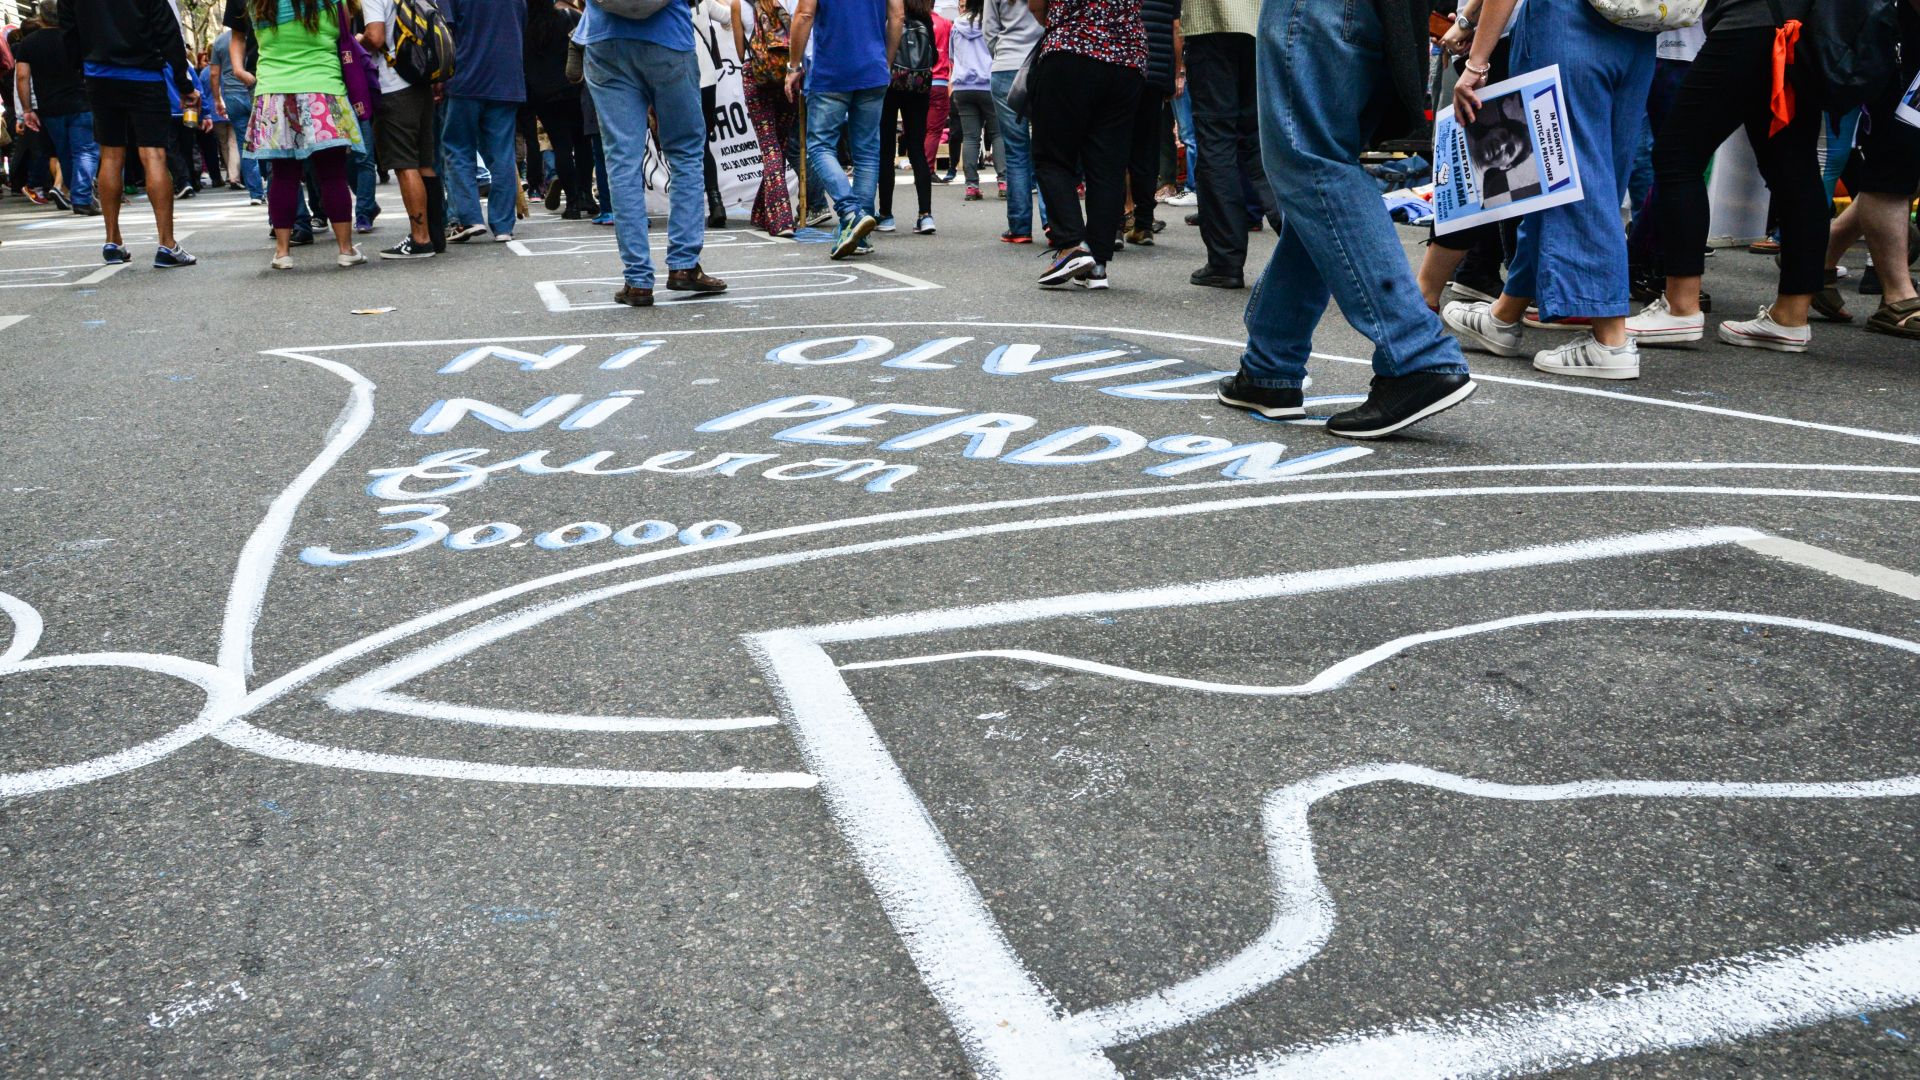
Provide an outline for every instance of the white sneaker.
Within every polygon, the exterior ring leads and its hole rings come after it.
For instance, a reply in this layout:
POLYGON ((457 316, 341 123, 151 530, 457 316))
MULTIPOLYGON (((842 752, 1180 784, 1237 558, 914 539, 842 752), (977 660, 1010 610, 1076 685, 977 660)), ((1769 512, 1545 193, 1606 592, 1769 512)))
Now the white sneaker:
POLYGON ((1520 345, 1522 333, 1519 323, 1504 323, 1492 315, 1490 303, 1454 301, 1445 305, 1441 314, 1445 325, 1466 339, 1468 345, 1498 356, 1513 357, 1521 355, 1520 345))
POLYGON ((1806 351, 1811 338, 1810 326, 1788 327, 1780 325, 1772 319, 1769 307, 1762 306, 1755 319, 1746 321, 1727 320, 1721 323, 1718 329, 1719 340, 1732 345, 1795 353, 1806 351))
POLYGON ((1627 331, 1638 344, 1646 345, 1694 342, 1704 339, 1705 314, 1681 315, 1672 314, 1666 297, 1661 296, 1645 307, 1639 314, 1629 317, 1626 324, 1627 331))
POLYGON ((1583 334, 1564 345, 1536 353, 1533 364, 1535 370, 1569 376, 1615 380, 1637 379, 1639 375, 1638 349, 1632 336, 1624 346, 1610 347, 1600 344, 1589 334, 1583 334))
POLYGON ((346 253, 339 253, 336 258, 337 267, 344 268, 364 264, 369 260, 356 246, 346 253))
POLYGON ((1181 192, 1165 200, 1165 205, 1184 207, 1196 207, 1198 200, 1196 191, 1189 189, 1181 192))
POLYGON ((276 256, 271 260, 270 265, 271 269, 278 270, 289 270, 293 269, 294 263, 290 254, 282 256, 276 256))
POLYGON ((498 243, 504 243, 512 241, 515 236, 511 233, 494 233, 493 240, 498 243))

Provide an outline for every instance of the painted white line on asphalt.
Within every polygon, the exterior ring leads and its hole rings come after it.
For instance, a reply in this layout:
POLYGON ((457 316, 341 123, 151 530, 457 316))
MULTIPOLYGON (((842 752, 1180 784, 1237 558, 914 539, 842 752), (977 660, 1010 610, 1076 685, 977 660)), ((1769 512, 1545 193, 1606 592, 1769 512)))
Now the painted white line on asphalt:
POLYGON ((1780 537, 1771 536, 1741 542, 1743 546, 1760 553, 1856 583, 1879 589, 1911 600, 1920 600, 1920 577, 1874 563, 1843 555, 1827 549, 1780 537))
POLYGON ((1905 1005, 1920 997, 1920 932, 1908 931, 1885 937, 1828 942, 1797 950, 1727 958, 1634 980, 1606 993, 1586 992, 1532 1004, 1372 1030, 1184 1074, 1183 1080, 1422 1080, 1488 1078, 1535 1073, 1656 1051, 1712 1044, 1905 1005))
POLYGON ((25 320, 30 316, 24 315, 0 315, 0 331, 25 320))
POLYGON ((36 646, 44 628, 43 620, 35 608, 19 598, 4 592, 0 592, 0 613, 6 614, 12 624, 11 640, 6 649, 0 651, 0 666, 14 663, 27 657, 36 646))
MULTIPOLYGON (((1863 438, 1920 446, 1920 435, 1879 431, 1789 418, 1538 380, 1475 373, 1476 380, 1683 410, 1863 438)), ((763 329, 788 331, 825 329, 936 326, 1080 331, 1181 340, 1239 350, 1245 348, 1245 341, 1163 331, 1074 324, 1017 323, 964 321, 901 321, 796 325, 763 329)), ((631 337, 632 333, 593 333, 377 342, 346 345, 324 345, 273 351, 306 353, 373 348, 553 340, 631 337)), ((649 331, 655 335, 736 335, 742 330, 730 327, 679 331, 649 331)), ((1316 357, 1357 365, 1370 365, 1368 360, 1317 353, 1316 357)))
MULTIPOLYGON (((128 267, 131 263, 121 262, 105 265, 71 284, 78 286, 90 285, 99 283, 128 267)), ((177 235, 176 244, 180 242, 177 235)))

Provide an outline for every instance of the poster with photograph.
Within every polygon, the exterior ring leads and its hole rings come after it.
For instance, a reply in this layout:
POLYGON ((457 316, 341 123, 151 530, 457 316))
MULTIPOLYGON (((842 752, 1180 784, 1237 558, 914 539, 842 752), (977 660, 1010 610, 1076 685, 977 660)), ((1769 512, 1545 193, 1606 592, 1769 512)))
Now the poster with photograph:
POLYGON ((1906 89, 1896 109, 1897 119, 1920 128, 1920 74, 1917 74, 1912 84, 1906 89))
POLYGON ((1563 89, 1557 66, 1550 66, 1486 86, 1479 91, 1482 105, 1471 123, 1459 124, 1451 106, 1439 112, 1435 120, 1434 187, 1435 232, 1444 234, 1581 200, 1583 191, 1568 127, 1563 89))

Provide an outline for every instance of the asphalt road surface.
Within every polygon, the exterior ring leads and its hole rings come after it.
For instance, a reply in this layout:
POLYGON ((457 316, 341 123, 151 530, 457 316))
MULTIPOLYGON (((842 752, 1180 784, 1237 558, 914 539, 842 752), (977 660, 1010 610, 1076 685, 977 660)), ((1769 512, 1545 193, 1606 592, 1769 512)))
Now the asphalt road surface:
MULTIPOLYGON (((845 1078, 1840 1077, 1920 1075, 1920 707, 1920 348, 1824 324, 1804 357, 1704 346, 1647 353, 1638 383, 1552 381, 1521 362, 1478 358, 1479 396, 1397 441, 1361 446, 1218 407, 1208 381, 1236 364, 1244 295, 1188 287, 1200 241, 1174 210, 1157 246, 1118 256, 1109 293, 1037 291, 1037 250, 997 244, 1002 206, 938 189, 939 236, 880 235, 877 255, 850 264, 740 228, 711 237, 705 265, 735 285, 727 298, 615 309, 611 230, 536 212, 512 245, 477 242, 429 262, 336 270, 324 243, 272 273, 261 210, 222 192, 180 206, 197 269, 155 272, 144 206, 127 215, 137 264, 103 274, 96 223, 0 203, 0 1068, 12 1076, 845 1078)), ((1322 415, 1365 393, 1367 344, 1330 316, 1310 398, 1322 415)), ((1718 315, 1745 316, 1768 292, 1769 261, 1729 250, 1709 264, 1718 315)), ((392 187, 370 248, 398 239, 392 187)))

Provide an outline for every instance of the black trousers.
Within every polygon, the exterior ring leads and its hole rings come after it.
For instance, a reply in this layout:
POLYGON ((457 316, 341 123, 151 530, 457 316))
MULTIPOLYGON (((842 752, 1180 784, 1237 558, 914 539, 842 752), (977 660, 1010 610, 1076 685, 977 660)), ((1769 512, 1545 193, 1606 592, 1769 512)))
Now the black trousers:
POLYGON ((889 87, 885 96, 881 124, 880 166, 878 184, 879 217, 892 217, 898 142, 903 140, 913 175, 919 215, 931 214, 932 173, 925 147, 930 93, 906 93, 889 87))
POLYGON ((1135 108, 1145 82, 1139 70, 1070 53, 1052 52, 1039 59, 1031 95, 1032 149, 1036 176, 1048 213, 1049 246, 1063 250, 1084 244, 1099 263, 1109 262, 1122 215, 1135 108), (1083 220, 1077 188, 1083 178, 1086 186, 1086 212, 1083 220))
MULTIPOLYGON (((579 94, 575 92, 533 104, 533 110, 548 138, 554 152, 556 181, 561 184, 568 209, 583 210, 594 204, 590 191, 594 170, 591 147, 587 140, 579 94)), ((537 156, 537 141, 530 153, 530 159, 537 156)))
POLYGON ((1133 227, 1151 232, 1154 222, 1155 198, 1160 170, 1162 133, 1171 131, 1161 126, 1166 104, 1166 92, 1158 86, 1143 86, 1133 114, 1129 160, 1129 191, 1133 205, 1133 227))
POLYGON ((1266 181, 1259 148, 1254 36, 1234 33, 1215 33, 1185 37, 1184 52, 1199 161, 1193 185, 1198 197, 1199 226, 1211 269, 1242 275, 1247 255, 1248 208, 1254 205, 1269 218, 1277 220, 1278 208, 1266 181))
POLYGON ((1829 210, 1816 151, 1823 115, 1814 89, 1793 74, 1798 103, 1794 120, 1776 134, 1769 136, 1773 28, 1718 30, 1710 34, 1685 77, 1665 123, 1657 133, 1653 153, 1658 221, 1665 270, 1672 277, 1702 276, 1710 210, 1705 170, 1718 145, 1744 125, 1779 222, 1782 248, 1779 292, 1785 295, 1812 294, 1822 289, 1824 258, 1829 231, 1829 210))

